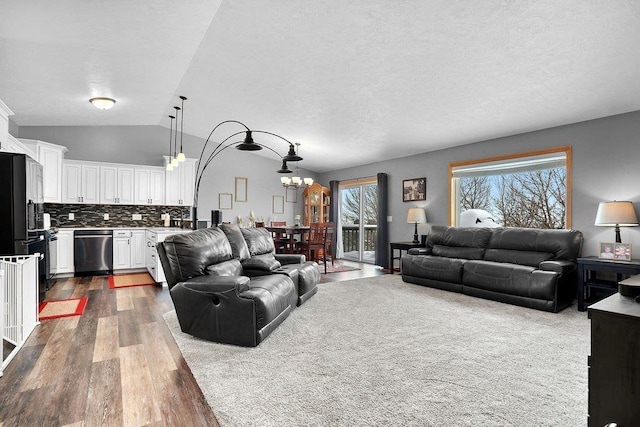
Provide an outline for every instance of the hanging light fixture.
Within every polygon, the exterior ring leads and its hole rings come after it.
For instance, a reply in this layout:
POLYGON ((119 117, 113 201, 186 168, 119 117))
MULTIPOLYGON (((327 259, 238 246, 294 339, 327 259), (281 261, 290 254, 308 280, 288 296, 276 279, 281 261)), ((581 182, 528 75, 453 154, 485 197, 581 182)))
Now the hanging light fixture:
POLYGON ((177 156, 177 161, 179 162, 183 162, 187 159, 183 151, 183 133, 184 111, 184 101, 188 99, 184 96, 180 96, 181 101, 182 100, 181 108, 181 112, 180 139, 180 151, 177 156))
POLYGON ((174 167, 173 166, 171 162, 172 143, 173 131, 173 120, 176 118, 170 114, 169 116, 171 120, 170 130, 170 134, 169 156, 166 166, 166 170, 168 171, 172 171, 174 167))
POLYGON ((94 97, 89 100, 89 102, 97 108, 103 110, 107 110, 113 107, 116 102, 115 99, 104 97, 94 97))
POLYGON ((177 158, 177 153, 178 131, 178 125, 177 118, 179 114, 180 109, 181 108, 177 106, 173 106, 176 111, 176 122, 174 144, 174 149, 173 156, 171 159, 171 163, 174 168, 179 166, 179 162, 177 158))
MULTIPOLYGON (((299 169, 296 162, 296 171, 294 176, 290 177, 281 177, 281 182, 284 187, 298 188, 304 184, 306 187, 311 186, 314 182, 312 178, 308 177, 302 178, 300 176, 299 169)), ((290 148, 287 156, 283 157, 283 169, 286 165, 286 161, 299 161, 297 160, 289 160, 292 159, 296 159, 303 160, 298 154, 299 148, 300 143, 296 143, 296 149, 293 148, 293 144, 290 144, 290 148)))

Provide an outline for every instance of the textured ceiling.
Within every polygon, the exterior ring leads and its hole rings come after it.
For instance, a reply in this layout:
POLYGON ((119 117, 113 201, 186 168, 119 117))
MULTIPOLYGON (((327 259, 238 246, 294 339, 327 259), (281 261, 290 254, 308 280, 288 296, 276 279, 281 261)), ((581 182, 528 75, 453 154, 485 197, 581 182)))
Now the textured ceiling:
MULTIPOLYGON (((206 138, 214 125, 225 119, 238 119, 252 128, 272 131, 300 144, 305 168, 320 172, 602 117, 640 109, 640 2, 624 1, 587 2, 583 0, 503 1, 348 1, 339 0, 311 1, 208 0, 64 1, 3 1, 0 19, 0 98, 16 113, 13 119, 20 126, 55 125, 168 125, 179 95, 186 95, 185 132, 206 138), (118 102, 111 111, 98 111, 86 101, 93 96, 113 96, 118 102)), ((284 153, 287 145, 274 139, 266 143, 284 153)), ((220 130, 220 139, 239 129, 220 130)))

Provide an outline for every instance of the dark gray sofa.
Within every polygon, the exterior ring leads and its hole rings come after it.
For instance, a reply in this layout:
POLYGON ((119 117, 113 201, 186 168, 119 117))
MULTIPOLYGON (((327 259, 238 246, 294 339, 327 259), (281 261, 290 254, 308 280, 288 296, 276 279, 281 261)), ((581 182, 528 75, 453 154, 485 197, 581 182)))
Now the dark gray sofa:
POLYGON ((402 277, 405 282, 418 284, 546 311, 557 312, 571 305, 576 295, 577 277, 577 267, 576 260, 580 255, 583 239, 582 232, 575 230, 551 230, 520 228, 476 228, 433 226, 428 236, 425 248, 410 249, 401 259, 402 277))
POLYGON ((316 294, 320 273, 316 262, 306 262, 304 255, 282 256, 273 254, 273 241, 267 229, 253 229, 245 234, 236 226, 226 224, 224 228, 214 227, 168 237, 156 245, 182 332, 207 340, 244 346, 256 346, 261 342, 286 319, 293 309, 316 294))

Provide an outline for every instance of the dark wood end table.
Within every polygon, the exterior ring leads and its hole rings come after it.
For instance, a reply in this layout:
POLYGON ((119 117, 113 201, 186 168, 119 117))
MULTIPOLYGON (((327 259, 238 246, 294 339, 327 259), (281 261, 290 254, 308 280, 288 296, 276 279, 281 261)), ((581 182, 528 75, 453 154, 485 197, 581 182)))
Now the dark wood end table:
POLYGON ((618 283, 625 277, 640 274, 640 259, 634 259, 630 261, 619 261, 600 258, 594 256, 590 257, 582 257, 577 259, 578 269, 578 288, 577 292, 578 306, 579 311, 585 311, 585 299, 589 297, 592 289, 604 290, 610 294, 616 293, 618 289, 618 283), (607 273, 611 276, 615 275, 615 279, 598 277, 598 273, 607 273))
MULTIPOLYGON (((394 266, 394 260, 401 260, 402 255, 402 250, 407 251, 412 248, 418 248, 423 246, 420 242, 416 243, 412 242, 390 242, 389 263, 389 270, 390 274, 394 274, 395 269, 394 266), (399 254, 397 258, 394 255, 394 250, 398 250, 399 254)), ((401 271, 401 261, 399 267, 397 271, 401 271)))

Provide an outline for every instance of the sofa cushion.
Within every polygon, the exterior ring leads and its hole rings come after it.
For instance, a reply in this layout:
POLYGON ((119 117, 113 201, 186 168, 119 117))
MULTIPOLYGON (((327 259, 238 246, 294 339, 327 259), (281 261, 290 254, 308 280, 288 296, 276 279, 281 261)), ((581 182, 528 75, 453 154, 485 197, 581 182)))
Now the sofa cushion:
POLYGON ((504 249, 487 249, 484 256, 484 260, 491 261, 524 265, 535 267, 539 267, 540 263, 544 261, 552 260, 554 256, 551 252, 539 252, 504 249))
POLYGON ((530 266, 474 260, 464 264, 462 281, 463 285, 500 293, 508 294, 531 298, 547 300, 555 300, 558 275, 554 272, 539 270, 530 266))
POLYGON ((257 255, 243 261, 242 262, 242 267, 247 270, 257 270, 270 272, 281 267, 281 263, 275 259, 274 255, 270 253, 261 255, 257 255))
POLYGON ((297 299, 296 291, 292 280, 288 276, 280 274, 268 275, 253 277, 249 284, 249 289, 240 294, 241 297, 253 300, 255 305, 256 322, 258 330, 266 326, 290 306, 296 307, 297 299))
POLYGON ((241 261, 250 258, 250 253, 247 244, 243 235, 240 229, 237 225, 233 224, 221 224, 220 229, 224 232, 228 239, 232 249, 233 257, 238 259, 241 261))
POLYGON ((251 256, 266 254, 275 252, 275 248, 272 235, 266 228, 259 227, 261 228, 242 228, 241 231, 247 244, 249 252, 251 256))
POLYGON ((232 259, 230 260, 208 266, 205 272, 209 275, 216 276, 243 276, 243 270, 239 260, 237 259, 232 259))
POLYGON ((487 228, 461 227, 455 227, 441 226, 433 225, 427 239, 426 247, 435 255, 452 258, 482 259, 484 255, 484 251, 490 239, 492 230, 487 228))
POLYGON ((424 256, 405 256, 402 257, 402 275, 421 277, 428 279, 437 280, 455 283, 461 283, 462 279, 462 273, 463 265, 467 260, 426 255, 424 256))
POLYGON ((509 227, 493 229, 487 249, 506 249, 516 251, 539 252, 552 255, 551 259, 556 260, 561 259, 575 262, 580 253, 583 240, 582 232, 575 230, 533 229, 526 228, 509 227))
POLYGON ((231 247, 227 238, 223 231, 217 228, 207 228, 185 233, 168 236, 163 243, 167 258, 172 268, 173 273, 177 282, 185 281, 193 277, 207 274, 207 267, 228 260, 232 258, 232 252, 231 247))

